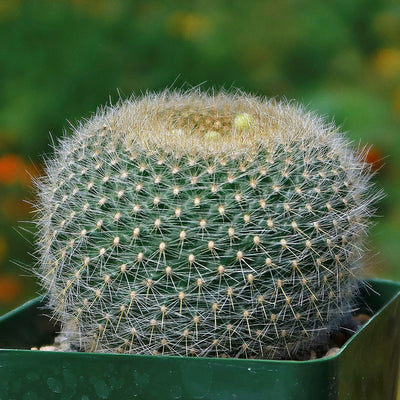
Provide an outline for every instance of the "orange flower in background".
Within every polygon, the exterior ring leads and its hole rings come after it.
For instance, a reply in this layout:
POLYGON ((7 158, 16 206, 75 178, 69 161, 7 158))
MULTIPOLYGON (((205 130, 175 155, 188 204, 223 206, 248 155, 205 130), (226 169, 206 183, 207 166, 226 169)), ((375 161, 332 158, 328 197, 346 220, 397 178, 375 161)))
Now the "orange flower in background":
POLYGON ((0 183, 7 184, 13 184, 21 181, 21 179, 25 182, 25 174, 26 176, 25 167, 25 161, 20 156, 13 154, 8 154, 0 157, 0 183))
POLYGON ((382 159, 383 157, 381 153, 375 146, 372 146, 368 148, 368 149, 363 155, 363 161, 367 162, 367 163, 371 164, 373 170, 378 170, 382 165, 382 159))
POLYGON ((0 184, 4 184, 9 185, 19 183, 28 185, 31 184, 32 176, 37 176, 40 172, 40 167, 26 163, 24 159, 20 156, 15 154, 6 154, 0 158, 0 184))
POLYGON ((9 275, 3 275, 5 276, 0 276, 0 303, 10 303, 16 300, 17 297, 20 292, 20 288, 19 283, 17 277, 9 275))

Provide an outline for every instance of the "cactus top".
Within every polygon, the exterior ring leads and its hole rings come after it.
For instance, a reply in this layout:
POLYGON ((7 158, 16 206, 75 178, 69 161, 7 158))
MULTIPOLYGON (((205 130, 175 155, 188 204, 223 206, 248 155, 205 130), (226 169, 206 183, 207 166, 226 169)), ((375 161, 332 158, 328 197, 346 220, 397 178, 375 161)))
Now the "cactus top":
POLYGON ((40 262, 36 271, 50 299, 50 304, 72 342, 89 351, 114 351, 145 354, 204 355, 246 357, 283 357, 316 340, 320 331, 328 331, 351 308, 358 282, 356 275, 374 200, 379 196, 372 189, 369 170, 334 126, 292 104, 269 101, 240 93, 211 95, 193 91, 187 94, 167 92, 132 99, 98 111, 96 115, 76 128, 72 135, 61 140, 47 166, 46 176, 38 181, 39 199, 37 216, 40 262))
MULTIPOLYGON (((340 137, 333 125, 326 125, 323 120, 310 113, 305 113, 301 107, 286 103, 280 103, 273 100, 264 101, 257 97, 241 94, 233 95, 222 93, 212 96, 197 91, 187 94, 165 92, 137 99, 133 98, 114 107, 109 107, 98 112, 96 116, 79 127, 79 135, 81 139, 92 136, 96 130, 107 130, 107 138, 110 148, 119 145, 121 139, 125 141, 124 147, 134 154, 137 148, 141 148, 177 156, 182 155, 217 156, 221 157, 247 155, 257 152, 260 147, 273 149, 278 143, 288 147, 299 146, 303 143, 306 146, 314 145, 319 147, 329 143, 330 151, 335 151, 335 143, 340 137)), ((342 153, 344 147, 339 147, 342 153)))

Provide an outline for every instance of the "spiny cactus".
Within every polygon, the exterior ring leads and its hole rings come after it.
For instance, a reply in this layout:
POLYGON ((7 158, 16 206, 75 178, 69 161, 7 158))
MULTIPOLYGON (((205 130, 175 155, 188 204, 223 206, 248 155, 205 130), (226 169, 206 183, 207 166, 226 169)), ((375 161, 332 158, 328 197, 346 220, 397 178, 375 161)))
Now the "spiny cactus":
POLYGON ((40 262, 36 270, 55 314, 72 342, 87 351, 151 354, 272 358, 285 357, 314 342, 321 331, 327 331, 337 324, 341 316, 351 310, 358 283, 357 272, 373 203, 379 195, 372 187, 369 170, 337 129, 297 106, 242 94, 206 94, 192 90, 188 93, 166 92, 136 98, 99 110, 96 115, 78 126, 70 137, 63 138, 47 163, 47 175, 38 181, 39 197, 37 216, 40 262))

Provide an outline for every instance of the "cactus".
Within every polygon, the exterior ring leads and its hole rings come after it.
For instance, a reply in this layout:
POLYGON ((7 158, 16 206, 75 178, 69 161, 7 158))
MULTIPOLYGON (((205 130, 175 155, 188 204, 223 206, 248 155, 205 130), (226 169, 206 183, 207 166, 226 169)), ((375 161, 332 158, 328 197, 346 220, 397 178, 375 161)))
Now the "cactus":
POLYGON ((35 270, 48 297, 50 305, 72 343, 87 351, 198 356, 272 358, 289 357, 335 327, 342 316, 352 310, 360 281, 358 272, 374 203, 380 194, 372 187, 370 171, 342 134, 334 126, 290 103, 278 102, 240 93, 205 94, 195 90, 187 93, 168 91, 128 100, 99 110, 93 117, 78 126, 70 136, 63 138, 55 149, 55 155, 47 161, 46 175, 37 181, 39 196, 37 208, 38 243, 40 260, 35 270))

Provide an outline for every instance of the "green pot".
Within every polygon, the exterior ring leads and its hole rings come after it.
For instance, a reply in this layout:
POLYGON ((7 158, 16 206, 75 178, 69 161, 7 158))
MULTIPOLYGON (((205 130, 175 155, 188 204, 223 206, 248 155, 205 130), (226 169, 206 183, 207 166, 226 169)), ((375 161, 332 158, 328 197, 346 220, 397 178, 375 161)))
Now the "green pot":
POLYGON ((112 400, 151 399, 199 399, 280 400, 372 399, 387 400, 396 399, 400 349, 400 283, 380 280, 369 280, 372 289, 364 291, 360 304, 366 304, 375 314, 334 356, 308 361, 284 361, 146 356, 107 354, 51 352, 26 350, 32 347, 50 343, 57 329, 49 319, 43 316, 43 306, 39 297, 0 318, 0 361, 0 400, 33 400, 62 399, 83 400, 106 399, 112 400))

